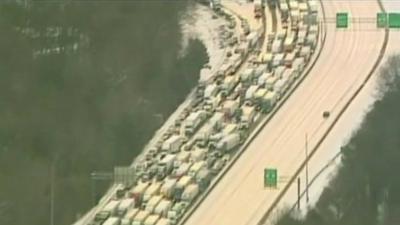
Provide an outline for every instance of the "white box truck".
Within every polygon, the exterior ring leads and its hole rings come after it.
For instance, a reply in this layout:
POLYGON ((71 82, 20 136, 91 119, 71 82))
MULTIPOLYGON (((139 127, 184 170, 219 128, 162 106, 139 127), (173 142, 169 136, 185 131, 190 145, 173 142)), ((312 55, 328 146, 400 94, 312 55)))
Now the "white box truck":
POLYGON ((174 153, 178 152, 183 143, 183 137, 179 135, 173 135, 170 137, 165 141, 164 142, 162 146, 162 150, 165 151, 169 152, 174 153))
POLYGON ((217 147, 219 150, 227 152, 238 146, 240 143, 240 135, 237 133, 233 133, 231 134, 230 134, 221 139, 217 146, 217 147))
POLYGON ((190 135, 194 133, 195 131, 201 124, 205 119, 206 118, 206 114, 205 111, 201 110, 195 112, 193 112, 186 118, 185 123, 185 133, 190 135))

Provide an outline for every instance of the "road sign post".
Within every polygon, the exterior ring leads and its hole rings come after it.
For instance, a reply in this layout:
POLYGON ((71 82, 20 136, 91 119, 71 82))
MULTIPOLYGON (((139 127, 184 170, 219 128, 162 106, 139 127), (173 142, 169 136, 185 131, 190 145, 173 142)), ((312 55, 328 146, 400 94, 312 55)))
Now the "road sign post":
POLYGON ((377 27, 380 28, 386 28, 388 24, 388 17, 386 13, 380 12, 382 13, 377 13, 377 27))
POLYGON ((264 171, 264 187, 276 188, 277 186, 278 172, 276 168, 266 168, 264 171))
POLYGON ((344 12, 341 12, 336 14, 336 28, 348 28, 348 13, 344 12))

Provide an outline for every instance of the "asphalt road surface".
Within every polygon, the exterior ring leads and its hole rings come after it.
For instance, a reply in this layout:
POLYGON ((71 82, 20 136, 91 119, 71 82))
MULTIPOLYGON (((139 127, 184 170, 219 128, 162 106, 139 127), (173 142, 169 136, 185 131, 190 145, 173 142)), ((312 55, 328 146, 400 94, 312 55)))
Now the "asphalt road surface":
MULTIPOLYGON (((327 28, 327 34, 324 48, 313 70, 274 117, 264 128, 225 176, 188 220, 186 225, 243 225, 256 224, 270 207, 286 184, 280 182, 277 189, 264 189, 263 184, 263 171, 265 167, 274 167, 278 169, 279 176, 291 177, 300 166, 305 156, 305 134, 308 134, 308 145, 311 150, 327 129, 341 109, 370 71, 377 58, 384 39, 384 31, 375 29, 376 23, 353 23, 348 30, 336 30, 334 23, 328 23, 327 28), (330 111, 331 115, 327 120, 322 117, 323 111, 330 111)), ((338 11, 347 11, 354 17, 369 17, 374 18, 380 9, 376 1, 353 1, 331 0, 324 2, 327 17, 333 19, 338 11)))

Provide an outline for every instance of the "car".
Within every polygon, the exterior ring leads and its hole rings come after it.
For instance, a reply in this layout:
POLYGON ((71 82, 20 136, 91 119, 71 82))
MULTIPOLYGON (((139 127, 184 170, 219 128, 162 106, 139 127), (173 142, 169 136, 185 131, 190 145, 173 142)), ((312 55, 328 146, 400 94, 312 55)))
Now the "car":
POLYGON ((94 221, 92 222, 100 223, 100 224, 107 220, 111 215, 111 213, 106 211, 101 211, 97 213, 96 214, 94 218, 94 221))
POLYGON ((215 175, 216 174, 221 170, 224 165, 224 163, 222 159, 218 159, 214 164, 212 168, 211 173, 215 175))
POLYGON ((330 116, 330 112, 328 111, 324 111, 323 114, 323 118, 328 118, 330 116))

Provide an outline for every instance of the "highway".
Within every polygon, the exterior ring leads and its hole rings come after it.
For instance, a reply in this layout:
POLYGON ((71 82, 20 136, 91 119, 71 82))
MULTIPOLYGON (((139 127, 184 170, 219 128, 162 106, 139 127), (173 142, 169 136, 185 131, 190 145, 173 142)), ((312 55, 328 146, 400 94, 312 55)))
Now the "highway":
MULTIPOLYGON (((222 224, 237 225, 245 225, 256 224, 270 208, 286 184, 280 182, 277 189, 267 189, 263 187, 263 172, 265 167, 273 167, 278 169, 279 176, 291 177, 296 171, 304 160, 305 154, 305 135, 308 134, 308 143, 309 149, 313 148, 333 122, 334 119, 371 70, 378 57, 384 38, 384 31, 375 29, 375 23, 352 24, 348 30, 336 30, 335 24, 329 23, 326 30, 327 34, 324 48, 316 64, 311 72, 299 87, 269 122, 253 141, 247 149, 187 221, 186 225, 218 225, 222 224), (322 117, 323 111, 330 111, 331 115, 327 120, 322 117)), ((354 17, 374 17, 380 9, 376 1, 354 1, 333 0, 324 2, 327 17, 334 18, 337 11, 348 11, 354 17)))

